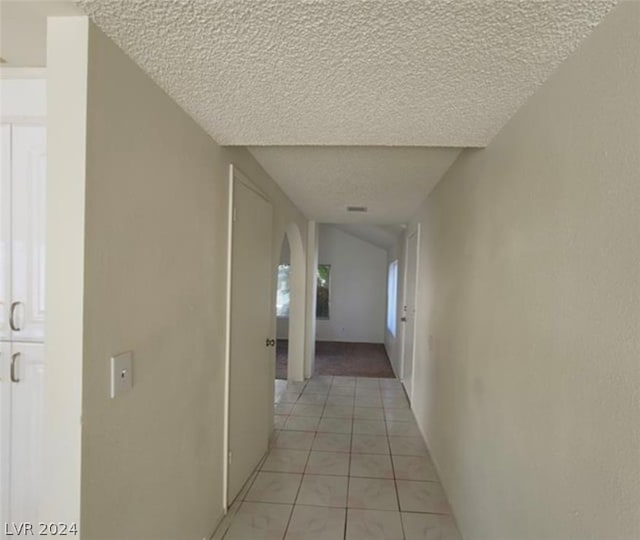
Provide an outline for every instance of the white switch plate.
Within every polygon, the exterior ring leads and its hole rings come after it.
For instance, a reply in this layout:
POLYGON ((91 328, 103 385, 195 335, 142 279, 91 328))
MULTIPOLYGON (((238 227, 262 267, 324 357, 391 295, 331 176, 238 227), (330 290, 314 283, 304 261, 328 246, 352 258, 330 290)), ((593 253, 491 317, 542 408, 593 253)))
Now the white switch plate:
POLYGON ((133 374, 132 369, 133 357, 133 353, 129 351, 112 357, 110 358, 111 386, 110 397, 113 399, 129 391, 132 387, 132 378, 133 374))

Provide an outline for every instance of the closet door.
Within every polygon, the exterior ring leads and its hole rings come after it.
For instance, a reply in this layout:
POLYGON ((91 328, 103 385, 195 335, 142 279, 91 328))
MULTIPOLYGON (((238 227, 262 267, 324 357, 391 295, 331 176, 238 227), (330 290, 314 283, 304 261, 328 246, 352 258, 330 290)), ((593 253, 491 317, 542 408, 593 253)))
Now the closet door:
POLYGON ((269 345, 273 312, 272 295, 272 234, 273 212, 271 203, 246 183, 234 177, 233 197, 235 217, 232 228, 232 254, 230 323, 229 407, 228 504, 234 500, 268 448, 270 421, 269 415, 273 384, 271 369, 273 359, 269 345))
POLYGON ((46 128, 41 125, 14 125, 12 127, 12 142, 11 167, 12 171, 11 196, 11 298, 8 313, 12 341, 43 341, 44 337, 45 221, 46 181, 46 128))
POLYGON ((10 258, 11 222, 11 126, 3 123, 0 127, 0 251, 0 341, 10 339, 11 333, 8 322, 9 307, 11 302, 10 295, 10 258))
MULTIPOLYGON (((11 343, 6 341, 0 341, 0 455, 0 504, 0 525, 10 520, 9 509, 10 475, 10 443, 11 415, 11 390, 10 373, 11 343)), ((0 533, 0 538, 5 538, 2 531, 0 533)))
POLYGON ((43 462, 44 368, 44 345, 37 343, 17 343, 12 344, 9 369, 11 401, 10 444, 10 477, 9 512, 11 521, 16 523, 25 522, 38 523, 40 517, 40 496, 42 492, 43 462))

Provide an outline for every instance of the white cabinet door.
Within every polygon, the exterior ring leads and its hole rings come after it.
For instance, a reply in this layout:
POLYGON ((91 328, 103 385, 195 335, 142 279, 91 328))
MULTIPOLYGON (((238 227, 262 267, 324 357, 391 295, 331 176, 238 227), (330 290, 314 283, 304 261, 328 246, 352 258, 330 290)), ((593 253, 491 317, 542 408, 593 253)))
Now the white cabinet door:
POLYGON ((8 321, 8 312, 11 301, 10 296, 10 255, 11 233, 11 130, 10 124, 2 124, 0 128, 0 251, 0 341, 10 339, 10 331, 8 321))
MULTIPOLYGON (((0 436, 0 524, 9 521, 9 492, 10 478, 9 474, 10 468, 9 453, 10 445, 10 439, 9 435, 11 422, 11 409, 10 405, 11 393, 9 368, 11 355, 11 343, 0 341, 0 427, 1 431, 0 436)), ((4 528, 0 534, 0 538, 4 538, 4 528)))
POLYGON ((11 399, 10 441, 9 496, 9 517, 12 522, 26 522, 37 523, 40 518, 40 497, 42 492, 44 389, 44 345, 35 343, 15 343, 11 345, 11 353, 9 370, 11 399))
POLYGON ((45 126, 35 125, 12 125, 11 182, 11 304, 8 308, 11 328, 11 339, 17 341, 42 341, 44 337, 44 316, 45 312, 44 297, 45 263, 46 131, 45 126))

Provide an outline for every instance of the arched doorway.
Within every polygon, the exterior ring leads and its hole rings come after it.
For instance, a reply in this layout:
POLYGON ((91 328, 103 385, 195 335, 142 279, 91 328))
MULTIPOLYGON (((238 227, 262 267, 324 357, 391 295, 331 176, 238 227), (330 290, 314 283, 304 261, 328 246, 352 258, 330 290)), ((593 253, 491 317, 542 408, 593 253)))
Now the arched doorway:
POLYGON ((282 242, 279 262, 277 270, 276 297, 276 336, 277 340, 276 355, 276 379, 286 379, 290 381, 304 381, 305 296, 305 257, 301 234, 297 224, 292 222, 288 226, 282 242))
POLYGON ((291 263, 290 252, 290 246, 286 233, 282 243, 277 271, 276 314, 276 363, 275 378, 278 380, 288 380, 288 353, 290 310, 291 289, 290 284, 291 263))

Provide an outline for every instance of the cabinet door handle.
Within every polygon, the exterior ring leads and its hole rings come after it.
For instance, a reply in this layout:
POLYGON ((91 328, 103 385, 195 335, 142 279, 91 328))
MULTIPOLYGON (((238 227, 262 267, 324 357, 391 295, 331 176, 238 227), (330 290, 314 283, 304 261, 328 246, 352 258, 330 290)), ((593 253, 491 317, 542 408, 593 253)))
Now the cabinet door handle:
POLYGON ((17 375, 17 361, 20 356, 21 352, 16 352, 11 356, 10 375, 11 381, 15 383, 19 383, 20 379, 17 375))
POLYGON ((22 330, 22 328, 17 325, 16 322, 16 316, 15 318, 17 308, 21 306, 22 302, 16 301, 11 304, 10 313, 10 318, 9 322, 11 330, 16 332, 22 330))

